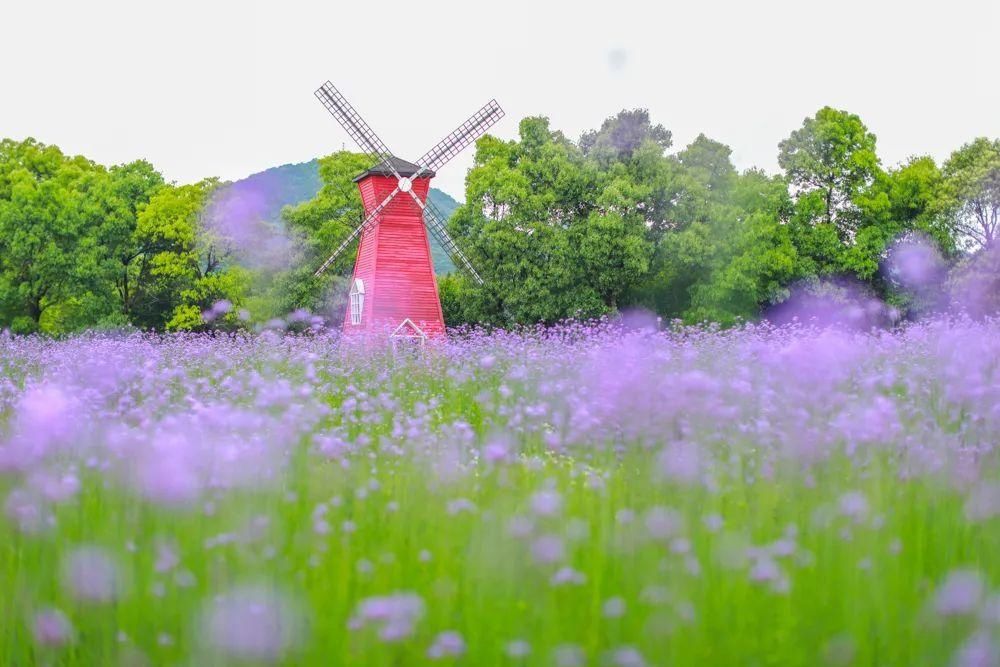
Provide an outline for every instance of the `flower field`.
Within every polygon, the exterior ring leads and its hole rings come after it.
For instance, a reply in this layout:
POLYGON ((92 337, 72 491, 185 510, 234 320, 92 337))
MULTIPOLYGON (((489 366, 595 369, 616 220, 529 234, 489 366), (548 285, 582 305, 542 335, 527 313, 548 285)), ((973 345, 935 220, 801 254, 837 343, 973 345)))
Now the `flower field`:
POLYGON ((1000 657, 1000 322, 940 320, 880 334, 756 326, 724 331, 627 332, 608 325, 567 324, 556 329, 460 336, 418 351, 367 347, 324 332, 159 336, 1 337, 0 349, 0 665, 617 665, 996 665, 1000 657))

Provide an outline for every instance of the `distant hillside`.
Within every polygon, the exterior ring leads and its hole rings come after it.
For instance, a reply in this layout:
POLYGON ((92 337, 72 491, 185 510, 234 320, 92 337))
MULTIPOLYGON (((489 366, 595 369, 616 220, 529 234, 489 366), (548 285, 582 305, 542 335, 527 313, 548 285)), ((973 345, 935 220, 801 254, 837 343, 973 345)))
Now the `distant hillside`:
MULTIPOLYGON (((298 204, 314 197, 322 185, 319 173, 317 159, 304 163, 283 165, 265 170, 229 184, 227 188, 252 194, 253 201, 249 203, 253 210, 253 214, 263 220, 278 223, 283 206, 298 204)), ((440 274, 451 272, 455 270, 454 264, 432 235, 430 240, 435 270, 440 274)), ((430 191, 430 201, 444 214, 450 217, 459 204, 452 197, 433 187, 430 191)))

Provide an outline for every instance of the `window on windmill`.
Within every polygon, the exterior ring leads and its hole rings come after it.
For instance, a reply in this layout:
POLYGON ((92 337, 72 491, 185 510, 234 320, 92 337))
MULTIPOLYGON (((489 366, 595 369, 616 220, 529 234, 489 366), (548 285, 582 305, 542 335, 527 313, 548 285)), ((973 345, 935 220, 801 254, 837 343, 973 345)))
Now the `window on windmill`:
POLYGON ((364 284, 362 279, 354 279, 350 293, 350 320, 352 325, 357 325, 361 324, 364 302, 365 291, 364 284))

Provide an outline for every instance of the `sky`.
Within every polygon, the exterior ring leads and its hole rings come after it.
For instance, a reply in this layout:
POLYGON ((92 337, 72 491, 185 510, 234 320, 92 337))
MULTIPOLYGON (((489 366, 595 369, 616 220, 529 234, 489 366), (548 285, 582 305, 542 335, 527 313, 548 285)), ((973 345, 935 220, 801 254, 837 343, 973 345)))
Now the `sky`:
MULTIPOLYGON (((557 1, 384 1, 126 0, 15 0, 4 5, 0 30, 0 137, 37 139, 108 165, 147 158, 170 180, 186 184, 213 175, 230 181, 279 164, 305 161, 352 145, 348 136, 312 95, 329 78, 399 157, 415 159, 493 97, 508 113, 490 132, 504 138, 516 138, 518 121, 527 115, 548 115, 552 126, 573 139, 623 108, 648 107, 653 120, 672 130, 676 150, 703 133, 732 147, 735 166, 777 171, 777 144, 825 104, 857 113, 877 136, 882 163, 891 166, 920 153, 940 160, 976 136, 1000 137, 1000 51, 996 39, 1000 0, 826 0, 557 1)), ((472 147, 440 170, 434 184, 461 200, 472 147)))

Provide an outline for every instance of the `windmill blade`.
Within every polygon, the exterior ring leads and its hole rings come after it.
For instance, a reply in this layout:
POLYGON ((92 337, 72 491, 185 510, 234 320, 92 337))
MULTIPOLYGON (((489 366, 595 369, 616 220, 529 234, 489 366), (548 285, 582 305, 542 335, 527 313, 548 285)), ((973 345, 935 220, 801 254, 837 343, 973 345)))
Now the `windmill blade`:
POLYGON ((448 233, 445 224, 446 217, 429 200, 423 201, 410 189, 408 192, 423 213, 423 218, 426 226, 442 245, 457 267, 464 268, 481 286, 484 282, 470 261, 457 245, 448 233))
POLYGON ((398 187, 388 195, 384 201, 372 210, 369 214, 341 244, 337 248, 334 252, 317 270, 313 275, 316 277, 320 276, 351 244, 356 238, 378 223, 378 219, 383 209, 387 207, 396 194, 400 192, 398 187))
POLYGON ((411 178, 416 178, 419 174, 429 170, 436 171, 469 145, 475 141, 506 114, 494 99, 489 102, 420 158, 417 163, 421 168, 420 172, 411 178))
POLYGON ((342 126, 366 155, 372 158, 376 163, 392 156, 391 152, 343 95, 335 87, 329 80, 315 91, 315 95, 342 126))
POLYGON ((434 205, 427 201, 423 207, 424 218, 426 226, 437 239, 456 265, 466 270, 475 281, 482 286, 484 282, 470 261, 447 232, 444 222, 445 218, 434 205))

